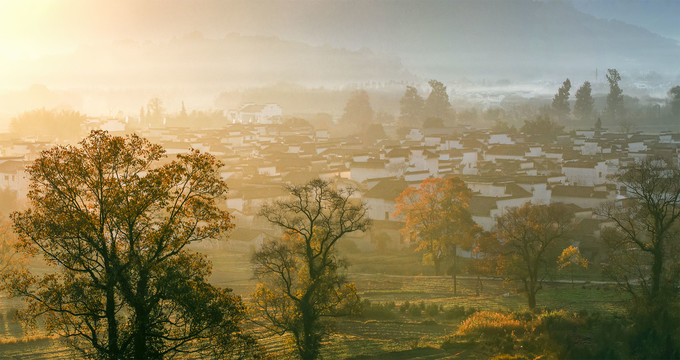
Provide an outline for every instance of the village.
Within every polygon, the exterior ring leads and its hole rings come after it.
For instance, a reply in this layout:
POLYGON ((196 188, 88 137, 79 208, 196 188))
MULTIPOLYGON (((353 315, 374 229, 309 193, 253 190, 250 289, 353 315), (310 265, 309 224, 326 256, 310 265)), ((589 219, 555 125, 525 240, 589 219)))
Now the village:
MULTIPOLYGON (((356 187, 359 191, 357 195, 367 206, 372 225, 370 232, 354 234, 347 239, 362 251, 401 249, 410 246, 400 231, 403 227, 402 219, 395 215, 395 200, 404 189, 417 186, 428 177, 461 177, 473 193, 469 208, 475 222, 488 231, 494 227, 496 218, 507 209, 529 203, 535 204, 564 203, 573 208, 579 223, 572 241, 594 264, 605 261, 599 235, 606 222, 595 213, 603 203, 626 200, 626 189, 616 184, 612 178, 621 167, 649 157, 660 156, 677 162, 679 158, 680 134, 668 133, 657 134, 627 133, 602 129, 575 130, 557 137, 556 141, 540 143, 521 133, 505 133, 466 126, 409 129, 403 137, 396 134, 395 126, 385 125, 386 137, 369 144, 356 137, 335 137, 326 129, 317 129, 305 123, 284 122, 281 108, 276 104, 260 105, 248 104, 225 115, 229 122, 219 129, 194 130, 159 126, 137 129, 139 135, 163 146, 171 156, 192 148, 211 153, 224 163, 220 174, 230 188, 226 205, 237 226, 223 246, 237 250, 256 249, 266 238, 280 236, 257 213, 262 204, 287 197, 283 184, 300 184, 316 177, 333 181, 339 186, 356 187)), ((0 146, 0 188, 21 203, 29 190, 25 167, 52 143, 43 141, 5 139, 0 146)), ((82 130, 103 129, 115 135, 127 133, 126 121, 118 119, 89 119, 82 130)), ((471 256, 468 251, 459 248, 459 256, 471 256)))

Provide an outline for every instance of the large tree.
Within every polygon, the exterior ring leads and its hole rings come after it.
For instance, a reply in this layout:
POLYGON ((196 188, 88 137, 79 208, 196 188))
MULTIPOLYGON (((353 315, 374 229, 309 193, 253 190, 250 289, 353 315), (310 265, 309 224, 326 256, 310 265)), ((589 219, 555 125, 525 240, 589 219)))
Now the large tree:
POLYGON ((367 126, 373 122, 374 118, 374 112, 371 106, 368 93, 364 90, 359 90, 352 93, 345 106, 341 120, 344 125, 354 127, 356 131, 360 132, 366 129, 367 126))
POLYGON ((418 93, 418 91, 415 87, 407 86, 404 94, 400 101, 400 116, 399 120, 402 125, 407 126, 413 126, 420 125, 423 119, 424 105, 424 100, 418 93))
POLYGON ((548 273, 549 268, 555 267, 558 257, 568 241, 567 234, 573 228, 574 216, 573 211, 561 203, 555 203, 548 205, 533 205, 528 203, 523 206, 509 209, 501 216, 497 218, 495 233, 499 243, 497 248, 491 250, 497 253, 500 274, 510 279, 522 280, 527 295, 529 308, 534 309, 536 305, 536 294, 541 288, 542 283, 548 273))
POLYGON ((606 99, 606 112, 612 121, 623 121, 622 117, 624 112, 623 95, 623 91, 619 85, 619 81, 621 81, 621 77, 616 69, 608 69, 606 76, 609 86, 610 91, 609 92, 606 99))
POLYGON ((668 93, 670 100, 671 113, 673 117, 673 118, 680 119, 680 86, 673 86, 668 92, 668 93))
POLYGON ((571 81, 567 78, 559 89, 557 94, 553 97, 552 106, 553 110, 560 120, 566 119, 570 112, 569 95, 570 97, 571 81))
POLYGON ((457 294, 456 267, 457 251, 458 247, 467 248, 472 244, 475 234, 481 230, 473 220, 468 208, 471 195, 471 191, 458 176, 445 179, 439 178, 429 178, 424 180, 418 188, 410 187, 404 190, 397 198, 395 215, 404 217, 405 225, 403 232, 409 240, 417 244, 417 250, 432 258, 435 268, 435 274, 440 275, 440 265, 444 259, 451 258, 453 262, 454 294, 457 294))
POLYGON ((617 176, 619 182, 625 189, 629 200, 620 206, 612 203, 602 207, 598 212, 611 220, 616 226, 605 236, 612 249, 611 273, 637 299, 649 304, 664 306, 668 301, 676 297, 680 271, 680 262, 675 257, 680 248, 680 170, 673 161, 660 158, 652 158, 633 164, 623 169, 617 176))
POLYGON ((77 146, 58 146, 44 152, 27 170, 30 176, 29 209, 12 215, 22 250, 33 255, 41 255, 53 269, 46 273, 33 273, 27 270, 12 273, 6 280, 7 289, 15 296, 24 296, 29 303, 23 317, 32 321, 44 314, 47 331, 64 335, 85 357, 103 359, 160 359, 182 353, 199 353, 221 357, 243 351, 253 344, 251 338, 241 331, 240 325, 245 316, 245 309, 239 297, 208 283, 210 264, 205 256, 187 250, 190 243, 216 237, 231 228, 230 215, 217 206, 228 190, 217 172, 221 165, 213 156, 195 151, 177 156, 176 160, 168 161, 163 148, 137 136, 114 137, 103 131, 94 131, 77 146))
POLYGON ((446 122, 452 118, 452 111, 446 86, 442 83, 436 80, 431 80, 427 83, 431 86, 431 91, 424 103, 424 110, 425 118, 439 118, 446 122))
POLYGON ((330 330, 329 321, 333 316, 344 314, 343 310, 357 306, 358 299, 354 285, 347 282, 341 271, 345 265, 337 256, 335 249, 337 242, 347 234, 357 231, 366 231, 370 225, 364 204, 354 198, 355 189, 338 189, 336 185, 320 179, 315 179, 303 185, 286 186, 291 198, 264 205, 258 213, 285 232, 282 238, 265 243, 261 249, 254 254, 252 261, 255 266, 255 274, 260 282, 253 296, 256 311, 265 321, 264 325, 270 330, 279 334, 289 333, 293 336, 296 351, 301 359, 315 359, 320 356, 321 342, 330 330))
POLYGON ((592 120, 591 119, 593 115, 594 107, 594 100, 591 93, 592 91, 591 84, 586 80, 581 87, 577 91, 575 95, 574 113, 577 118, 582 121, 592 120))
POLYGON ((521 130, 527 137, 533 141, 544 143, 549 143, 555 141, 559 135, 563 133, 563 129, 564 127, 551 120, 547 114, 537 116, 535 120, 525 120, 524 124, 521 128, 521 130))

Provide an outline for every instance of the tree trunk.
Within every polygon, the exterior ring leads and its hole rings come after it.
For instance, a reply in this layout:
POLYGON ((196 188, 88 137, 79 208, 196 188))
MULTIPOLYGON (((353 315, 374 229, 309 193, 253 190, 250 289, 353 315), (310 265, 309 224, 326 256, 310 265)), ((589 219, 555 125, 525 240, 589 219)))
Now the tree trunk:
POLYGON ((663 254, 664 250, 662 241, 660 239, 657 243, 657 247, 653 253, 652 276, 652 281, 650 295, 650 300, 655 300, 659 297, 661 288, 661 278, 663 266, 663 254))
POLYGON ((453 258, 452 274, 453 278, 454 290, 454 296, 457 296, 457 246, 454 245, 453 258))
POLYGON ((533 310, 535 309, 536 305, 536 293, 534 290, 530 290, 528 293, 528 304, 530 309, 533 310))
POLYGON ((118 330, 116 317, 115 288, 112 281, 107 285, 106 294, 106 305, 105 314, 108 326, 108 345, 109 359, 114 360, 119 359, 120 355, 120 351, 118 347, 118 330))
POLYGON ((301 339, 301 343, 299 347, 300 351, 300 358, 303 360, 314 360, 318 358, 320 345, 318 334, 315 333, 316 329, 315 323, 316 319, 313 314, 313 310, 309 304, 303 303, 301 306, 301 311, 303 330, 302 328, 303 333, 301 339))
POLYGON ((435 275, 439 277, 440 273, 441 260, 440 258, 435 256, 434 258, 433 256, 433 262, 435 271, 435 275))
POLYGON ((149 310, 146 305, 147 291, 147 277, 145 273, 141 273, 138 285, 137 286, 135 310, 134 339, 134 360, 145 360, 149 358, 149 355, 147 345, 147 338, 149 330, 149 310))

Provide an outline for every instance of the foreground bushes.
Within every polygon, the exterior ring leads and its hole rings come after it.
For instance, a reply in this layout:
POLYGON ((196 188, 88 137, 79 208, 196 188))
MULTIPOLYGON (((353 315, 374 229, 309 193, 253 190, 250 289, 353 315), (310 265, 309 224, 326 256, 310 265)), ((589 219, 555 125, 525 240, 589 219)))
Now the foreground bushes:
POLYGON ((569 313, 565 311, 547 311, 537 314, 526 312, 515 313, 477 312, 462 322, 456 332, 444 341, 442 348, 451 352, 467 351, 484 355, 489 358, 506 359, 531 359, 541 356, 548 358, 567 359, 614 359, 627 358, 625 352, 624 335, 630 324, 625 319, 597 314, 577 313, 569 313))
POLYGON ((393 301, 383 303, 379 302, 374 302, 364 299, 361 304, 359 316, 366 319, 385 320, 396 319, 400 314, 412 318, 418 318, 427 317, 434 319, 453 320, 468 316, 476 312, 474 308, 466 308, 463 306, 443 306, 438 304, 432 303, 427 304, 422 301, 416 303, 407 301, 397 306, 393 301))

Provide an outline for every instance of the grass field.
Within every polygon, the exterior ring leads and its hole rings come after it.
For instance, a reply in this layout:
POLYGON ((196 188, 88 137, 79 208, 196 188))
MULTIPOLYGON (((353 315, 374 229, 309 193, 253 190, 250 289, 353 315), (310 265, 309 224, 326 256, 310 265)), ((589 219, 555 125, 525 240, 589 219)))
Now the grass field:
MULTIPOLYGON (((406 252, 385 255, 371 254, 347 254, 351 265, 348 270, 348 278, 355 282, 361 298, 373 304, 394 304, 387 314, 383 311, 380 318, 364 317, 338 319, 335 332, 325 343, 323 354, 325 359, 381 359, 452 359, 463 358, 439 349, 444 339, 455 330, 466 315, 453 312, 453 309, 507 311, 526 310, 526 299, 517 289, 519 284, 509 284, 499 280, 484 280, 482 292, 478 296, 475 290, 476 278, 462 275, 458 280, 458 295, 453 295, 453 279, 448 276, 432 276, 430 267, 421 265, 419 255, 406 252), (408 304, 412 310, 403 311, 408 304)), ((551 309, 561 308, 570 311, 603 311, 621 313, 627 298, 611 285, 593 284, 556 283, 546 283, 538 295, 537 302, 539 307, 551 309)), ((22 328, 13 318, 13 313, 23 304, 19 300, 1 298, 0 303, 0 359, 66 359, 72 357, 59 341, 39 336, 27 337, 22 328)), ((214 272, 211 281, 217 285, 230 288, 247 300, 255 285, 249 261, 249 254, 229 252, 223 249, 203 250, 213 262, 214 272)), ((277 359, 291 358, 289 343, 284 337, 272 336, 261 332, 262 344, 277 359)), ((587 279, 598 280, 597 274, 586 274, 587 279)))

